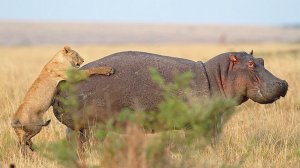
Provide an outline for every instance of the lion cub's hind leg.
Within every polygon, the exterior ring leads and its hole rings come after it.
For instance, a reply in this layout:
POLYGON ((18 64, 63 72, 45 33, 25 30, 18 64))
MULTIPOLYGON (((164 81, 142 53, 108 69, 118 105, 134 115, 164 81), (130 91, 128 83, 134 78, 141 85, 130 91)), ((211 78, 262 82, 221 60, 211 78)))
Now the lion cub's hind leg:
POLYGON ((87 76, 96 75, 96 74, 99 75, 106 75, 108 76, 114 73, 114 71, 112 67, 102 66, 103 67, 98 67, 92 68, 85 70, 84 70, 87 75, 87 76))

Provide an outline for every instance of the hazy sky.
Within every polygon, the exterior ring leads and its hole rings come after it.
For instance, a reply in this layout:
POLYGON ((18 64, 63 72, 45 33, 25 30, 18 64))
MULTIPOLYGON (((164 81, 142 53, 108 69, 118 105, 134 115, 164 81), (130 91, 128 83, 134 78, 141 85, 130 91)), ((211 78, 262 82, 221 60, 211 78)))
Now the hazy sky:
POLYGON ((169 23, 224 24, 254 24, 267 25, 300 24, 300 0, 212 0, 46 0, 0 0, 0 20, 18 20, 49 21, 89 21, 112 22, 132 22, 155 23, 169 23))

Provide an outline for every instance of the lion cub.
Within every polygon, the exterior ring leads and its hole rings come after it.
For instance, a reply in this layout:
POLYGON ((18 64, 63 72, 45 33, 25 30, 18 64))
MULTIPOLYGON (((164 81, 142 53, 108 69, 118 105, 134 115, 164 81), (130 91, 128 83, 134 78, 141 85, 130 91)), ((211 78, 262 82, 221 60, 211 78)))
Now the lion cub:
MULTIPOLYGON (((40 132, 43 126, 47 126, 51 121, 43 122, 43 115, 50 107, 59 82, 67 79, 65 72, 67 69, 74 68, 78 68, 84 61, 76 51, 72 50, 69 46, 66 46, 60 51, 45 65, 40 74, 29 89, 25 96, 24 100, 17 110, 13 117, 11 124, 15 131, 19 139, 19 143, 24 149, 27 144, 32 150, 32 145, 31 138, 40 132)), ((113 73, 113 69, 110 67, 100 67, 96 68, 81 70, 88 76, 96 74, 103 75, 109 75, 113 73)))

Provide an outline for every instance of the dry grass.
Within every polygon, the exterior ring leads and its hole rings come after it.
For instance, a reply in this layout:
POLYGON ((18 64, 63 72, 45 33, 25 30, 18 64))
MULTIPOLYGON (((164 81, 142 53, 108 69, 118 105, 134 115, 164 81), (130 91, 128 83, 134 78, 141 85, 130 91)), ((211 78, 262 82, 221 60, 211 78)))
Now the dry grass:
MULTIPOLYGON (((127 50, 136 50, 181 57, 194 60, 206 60, 220 53, 228 51, 249 51, 254 48, 254 53, 269 53, 269 56, 264 56, 266 67, 275 75, 288 81, 289 85, 288 95, 284 98, 271 105, 260 105, 249 101, 238 108, 238 112, 231 119, 226 126, 219 142, 214 150, 210 147, 193 155, 193 159, 198 163, 198 167, 219 167, 223 165, 227 165, 234 166, 239 164, 243 167, 298 167, 300 164, 300 157, 296 154, 298 149, 300 149, 300 83, 300 54, 296 55, 292 53, 284 54, 275 54, 279 51, 287 51, 296 49, 300 50, 299 45, 285 44, 258 44, 216 45, 165 45, 116 45, 106 46, 102 45, 72 46, 75 49, 89 62, 97 59, 112 53, 127 50)), ((45 159, 39 155, 35 155, 30 159, 23 158, 16 148, 16 137, 10 126, 10 118, 15 111, 22 100, 26 91, 43 66, 62 46, 33 46, 31 47, 0 47, 0 57, 2 60, 0 68, 0 140, 0 167, 6 167, 11 163, 15 163, 17 167, 47 167, 51 168, 58 167, 56 163, 45 159)), ((34 143, 52 142, 56 140, 64 138, 64 126, 55 119, 51 108, 44 118, 52 118, 52 123, 33 139, 34 143)), ((99 159, 90 153, 86 153, 90 156, 87 160, 91 165, 99 164, 99 159)))

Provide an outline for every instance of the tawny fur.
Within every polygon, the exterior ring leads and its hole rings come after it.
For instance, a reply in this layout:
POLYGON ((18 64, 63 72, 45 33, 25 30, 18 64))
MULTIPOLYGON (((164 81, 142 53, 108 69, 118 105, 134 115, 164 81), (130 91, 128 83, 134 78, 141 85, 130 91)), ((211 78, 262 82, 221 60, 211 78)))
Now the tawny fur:
MULTIPOLYGON (((65 71, 72 68, 75 69, 79 67, 84 61, 77 52, 73 50, 69 47, 65 46, 63 50, 59 51, 44 67, 39 75, 27 92, 23 101, 17 110, 13 117, 12 121, 12 125, 19 139, 19 143, 25 146, 27 145, 31 148, 32 145, 31 138, 41 131, 42 127, 48 125, 50 122, 44 123, 43 118, 44 113, 48 110, 52 103, 55 92, 56 92, 58 83, 63 80, 66 80, 67 78, 65 71)), ((88 76, 95 74, 104 75, 109 75, 113 73, 113 69, 110 67, 100 67, 86 70, 81 70, 88 76)))

